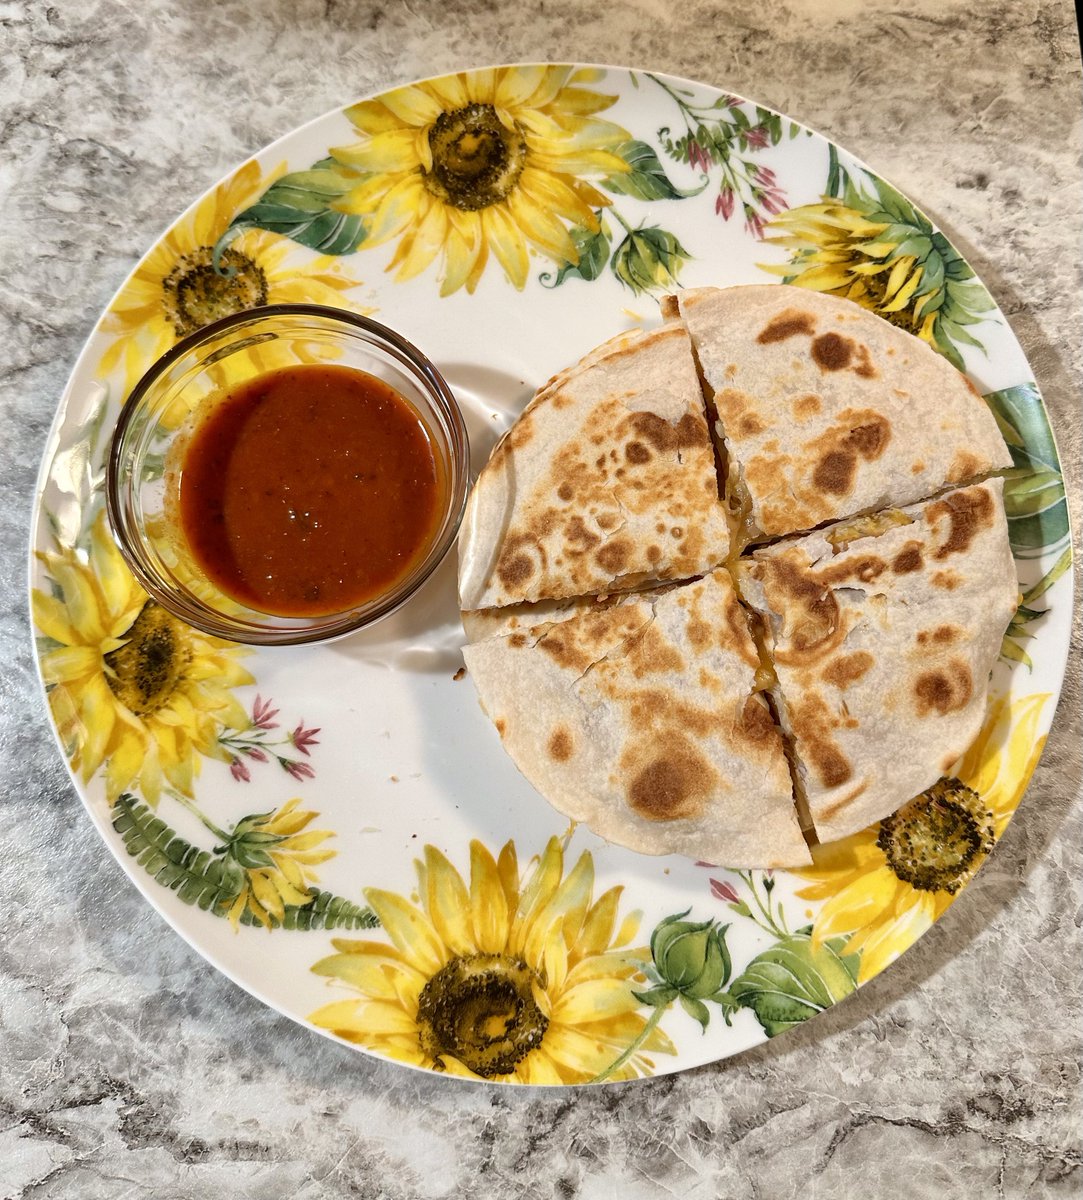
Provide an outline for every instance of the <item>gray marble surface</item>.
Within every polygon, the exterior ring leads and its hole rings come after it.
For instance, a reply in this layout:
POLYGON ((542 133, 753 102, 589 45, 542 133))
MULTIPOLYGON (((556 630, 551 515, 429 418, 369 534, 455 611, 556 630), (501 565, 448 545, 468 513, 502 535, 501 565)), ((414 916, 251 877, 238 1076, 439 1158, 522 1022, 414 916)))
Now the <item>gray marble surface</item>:
POLYGON ((0 911, 0 1196, 5 1197, 534 1197, 886 1197, 1071 1196, 1083 1191, 1080 1140, 1081 779, 1079 626, 1057 722, 1023 808, 981 876, 918 947, 853 998, 784 1038, 720 1065, 619 1089, 533 1093, 456 1085, 356 1056, 280 1018, 206 966, 139 897, 95 837, 52 743, 30 650, 25 559, 35 473, 63 382, 93 321, 136 259, 185 205, 253 150, 348 98, 419 76, 497 61, 572 59, 648 66, 729 87, 803 119, 865 158, 933 213, 981 273, 1007 312, 1047 396, 1074 496, 1080 495, 1080 55, 1071 5, 1045 1, 721 0, 505 3, 501 0, 120 0, 0 0, 0 659, 0 911))

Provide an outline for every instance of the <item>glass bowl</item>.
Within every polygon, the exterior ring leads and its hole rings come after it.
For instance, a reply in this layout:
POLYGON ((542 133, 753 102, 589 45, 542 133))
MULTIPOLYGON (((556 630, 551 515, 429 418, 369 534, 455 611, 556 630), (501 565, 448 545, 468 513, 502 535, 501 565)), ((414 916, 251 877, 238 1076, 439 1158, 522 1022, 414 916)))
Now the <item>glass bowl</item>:
POLYGON ((435 366, 410 342, 380 323, 347 311, 312 305, 292 304, 263 307, 228 316, 188 336, 162 357, 140 380, 123 409, 113 434, 107 465, 106 494, 108 518, 119 547, 134 574, 151 597, 179 619, 207 633, 235 641, 262 645, 307 643, 338 637, 381 620, 408 600, 434 571, 457 536, 469 482, 469 448, 467 430, 454 396, 435 366), (271 370, 305 364, 332 364, 361 370, 389 384, 414 411, 424 428, 443 475, 443 506, 427 543, 418 552, 410 571, 381 593, 346 610, 318 616, 283 616, 252 609, 219 589, 194 559, 177 517, 184 453, 202 417, 232 389, 271 370))

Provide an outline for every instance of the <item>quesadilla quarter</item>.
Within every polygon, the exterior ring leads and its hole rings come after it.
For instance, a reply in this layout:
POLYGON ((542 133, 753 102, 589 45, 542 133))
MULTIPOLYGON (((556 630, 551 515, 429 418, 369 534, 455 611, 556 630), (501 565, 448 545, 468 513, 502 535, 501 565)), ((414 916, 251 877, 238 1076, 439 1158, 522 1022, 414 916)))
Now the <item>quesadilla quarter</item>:
MULTIPOLYGON (((920 339, 850 301, 793 286, 757 285, 724 289, 704 288, 677 293, 675 304, 691 336, 707 391, 715 406, 727 464, 728 502, 744 523, 743 543, 805 530, 848 516, 918 501, 946 487, 973 481, 990 471, 1012 465, 993 414, 964 375, 920 339)), ((672 314, 675 302, 670 297, 663 310, 672 314)))
POLYGON ((825 842, 842 838, 890 814, 945 774, 973 741, 984 719, 989 676, 998 656, 1002 636, 1018 602, 1018 587, 1007 532, 1000 479, 947 493, 926 503, 857 520, 755 551, 740 567, 739 584, 744 600, 762 615, 764 640, 778 679, 773 691, 779 716, 793 748, 799 793, 803 792, 818 838, 825 842))
POLYGON ((600 606, 571 608, 566 617, 484 640, 464 648, 464 658, 482 705, 498 729, 506 751, 526 777, 556 809, 614 843, 648 854, 676 853, 732 867, 795 865, 811 861, 796 817, 782 739, 762 695, 755 690, 759 656, 727 572, 721 569, 698 581, 658 593, 645 592, 600 606))
POLYGON ((645 581, 685 578, 708 571, 724 561, 729 548, 728 522, 719 495, 714 453, 688 335, 679 323, 672 322, 652 331, 622 334, 541 389, 492 454, 470 495, 459 543, 460 608, 468 610, 629 589, 645 581))

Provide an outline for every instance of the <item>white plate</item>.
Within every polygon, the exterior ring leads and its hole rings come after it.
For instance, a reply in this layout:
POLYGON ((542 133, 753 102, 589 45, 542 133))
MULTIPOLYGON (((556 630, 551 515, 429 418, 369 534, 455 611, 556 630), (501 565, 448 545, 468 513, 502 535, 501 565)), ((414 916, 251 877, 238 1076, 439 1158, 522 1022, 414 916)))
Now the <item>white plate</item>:
POLYGON ((493 69, 419 83, 325 116, 272 145, 192 206, 133 272, 88 340, 58 410, 38 487, 31 571, 40 666, 63 750, 96 829, 149 901, 208 960, 261 1000, 300 1022, 414 1066, 506 1082, 568 1083, 674 1071, 729 1056, 821 1011, 882 970, 939 917, 981 863, 961 866, 954 890, 922 891, 895 875, 874 827, 826 851, 812 872, 730 872, 675 858, 645 858, 568 827, 515 771, 459 670, 461 641, 452 555, 410 605, 377 627, 329 646, 249 652, 200 637, 153 609, 122 566, 102 521, 102 452, 122 401, 137 377, 184 331, 251 302, 305 300, 367 310, 417 343, 446 374, 468 417, 476 468, 540 383, 615 332, 658 322, 656 298, 670 286, 782 281, 846 290, 891 242, 890 270, 869 276, 864 302, 894 320, 924 334, 965 370, 1002 416, 1017 463, 1006 492, 1024 603, 994 674, 989 721, 955 774, 980 794, 1000 836, 1018 803, 1045 739, 1062 681, 1072 600, 1067 516, 1056 453, 1031 371, 1005 319, 957 253, 914 206, 852 156, 790 119, 704 85, 626 69, 542 65, 493 69), (774 241, 800 228, 816 228, 817 244, 774 241), (808 254, 827 251, 836 266, 818 272, 808 254), (368 222, 328 206, 335 202, 373 215, 368 222), (233 276, 214 273, 214 244, 233 276))

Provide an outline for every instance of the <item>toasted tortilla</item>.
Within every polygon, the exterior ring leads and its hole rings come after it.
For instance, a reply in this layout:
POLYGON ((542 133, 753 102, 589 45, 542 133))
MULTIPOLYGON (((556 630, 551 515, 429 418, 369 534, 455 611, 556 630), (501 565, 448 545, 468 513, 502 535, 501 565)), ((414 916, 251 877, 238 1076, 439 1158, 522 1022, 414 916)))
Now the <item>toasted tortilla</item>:
POLYGON ((727 571, 719 570, 698 581, 657 593, 645 592, 605 605, 564 609, 563 618, 483 640, 464 649, 464 657, 482 705, 495 724, 509 755, 526 777, 556 809, 610 841, 646 854, 676 853, 736 868, 807 864, 811 858, 796 817, 781 736, 754 681, 759 659, 727 571))
POLYGON ((678 322, 651 331, 622 334, 543 387, 495 449, 470 495, 459 543, 460 608, 470 610, 628 589, 647 581, 687 578, 713 568, 725 560, 729 547, 728 522, 719 495, 714 453, 688 335, 678 322))
POLYGON ((775 706, 794 753, 799 793, 803 792, 818 838, 825 842, 842 838, 892 813, 947 772, 973 741, 984 719, 990 672, 997 659, 1003 633, 1018 603, 1018 586, 1008 539, 1000 479, 951 492, 923 504, 862 519, 755 551, 738 570, 741 595, 763 618, 765 643, 777 676, 775 706))
MULTIPOLYGON (((993 470, 1012 465, 992 412, 966 378, 926 343, 851 301, 793 286, 752 286, 694 289, 676 294, 676 306, 692 338, 700 368, 716 409, 727 462, 729 502, 744 520, 743 543, 790 534, 863 512, 916 502, 949 486, 974 481, 993 470)), ((663 311, 673 312, 672 298, 663 311)))

